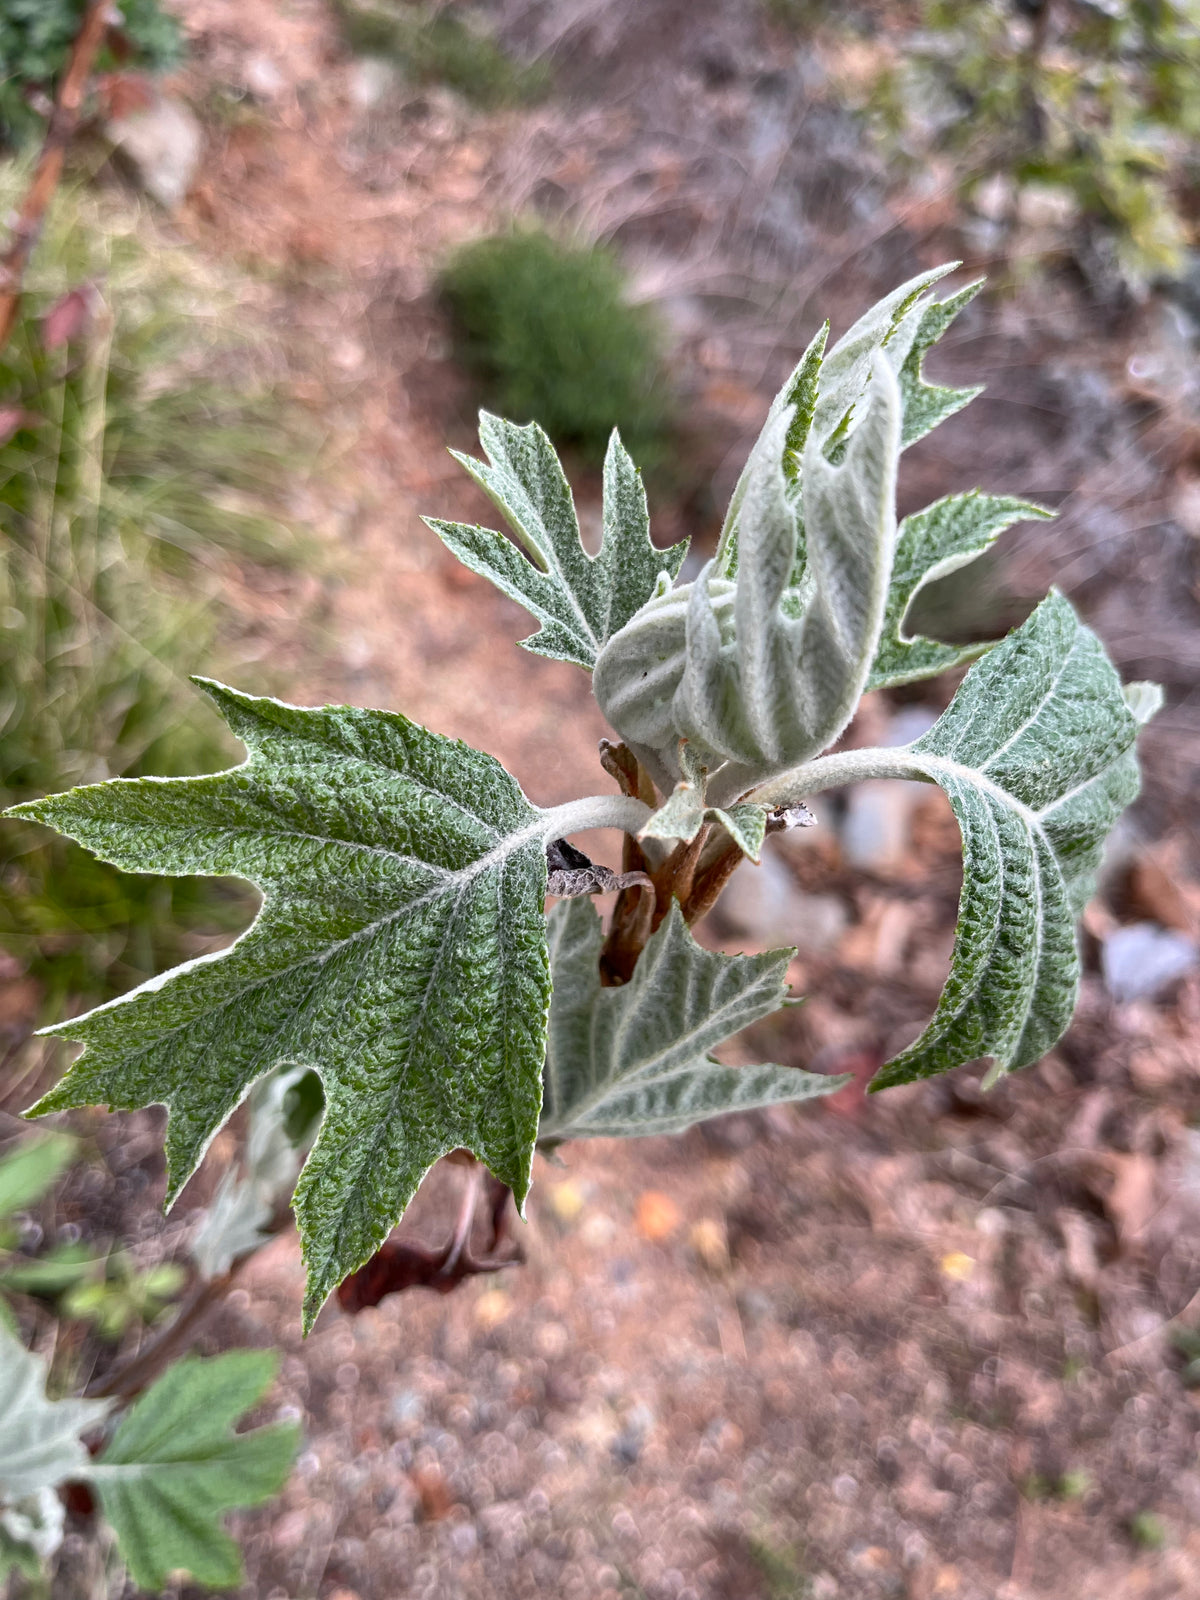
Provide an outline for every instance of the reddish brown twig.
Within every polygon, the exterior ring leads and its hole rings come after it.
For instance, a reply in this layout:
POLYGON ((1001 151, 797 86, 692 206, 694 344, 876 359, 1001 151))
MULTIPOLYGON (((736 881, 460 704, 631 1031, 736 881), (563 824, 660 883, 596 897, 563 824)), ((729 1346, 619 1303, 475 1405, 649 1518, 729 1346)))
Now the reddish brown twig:
POLYGON ((226 1295, 242 1262, 238 1260, 229 1271, 217 1278, 198 1281, 180 1304, 176 1315, 169 1325, 155 1334, 127 1361, 119 1364, 85 1391, 89 1398, 117 1398, 127 1402, 137 1396, 174 1360, 188 1349, 204 1320, 226 1295))
MULTIPOLYGON (((119 1363, 84 1392, 90 1398, 113 1397, 126 1404, 136 1397, 180 1355, 190 1348, 204 1322, 229 1293, 242 1269, 260 1247, 256 1245, 235 1259, 225 1272, 210 1279, 198 1278, 185 1298, 181 1301, 171 1322, 157 1329, 128 1360, 119 1363)), ((292 1225, 290 1198, 285 1196, 278 1202, 272 1215, 261 1231, 265 1239, 281 1233, 292 1225)))
POLYGON ((111 16, 110 0, 90 0, 59 85, 43 144, 30 184, 20 208, 8 249, 0 260, 0 350, 8 343, 18 316, 24 276, 30 257, 42 230, 45 215, 61 176, 66 149, 77 127, 85 88, 111 16))

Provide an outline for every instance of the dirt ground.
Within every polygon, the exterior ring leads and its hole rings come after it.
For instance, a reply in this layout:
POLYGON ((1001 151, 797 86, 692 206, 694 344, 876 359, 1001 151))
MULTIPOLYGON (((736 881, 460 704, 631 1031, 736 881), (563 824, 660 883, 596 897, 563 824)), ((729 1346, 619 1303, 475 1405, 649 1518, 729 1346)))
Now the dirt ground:
MULTIPOLYGON (((1098 945, 1117 920, 1153 919, 1195 936, 1200 910, 1188 809, 1197 778, 1195 540, 1178 531, 1145 537, 1190 461, 1164 400, 1128 394, 1127 344, 1100 339, 1098 314, 1063 288, 969 317, 942 370, 989 377, 991 396, 913 460, 903 491, 913 504, 972 482, 1055 500, 1066 512, 1053 535, 1010 550, 1009 591, 1018 597, 1062 571, 1129 673, 1166 677, 1173 707, 1150 749, 1150 797, 1086 926, 1087 977, 1076 1025, 1048 1060, 983 1097, 974 1071, 867 1100, 860 1083, 931 1011, 947 966, 957 891, 957 834, 936 796, 907 818, 903 858, 852 869, 835 813, 774 870, 800 911, 833 913, 832 931, 805 944, 790 976, 809 1001, 737 1043, 744 1056, 855 1074, 856 1084, 817 1108, 724 1119, 678 1139, 578 1144, 537 1167, 519 1266, 443 1298, 415 1291, 351 1318, 329 1307, 306 1343, 298 1337, 301 1271, 292 1236, 256 1256, 203 1345, 279 1344, 286 1355, 269 1413, 302 1417, 307 1445, 281 1503, 236 1520, 249 1572, 242 1600, 382 1600, 560 1595, 567 1600, 1170 1600, 1200 1593, 1200 1391, 1187 1388, 1178 1332, 1200 1327, 1200 976, 1158 1000, 1115 1004, 1096 971, 1098 945)), ((769 272, 800 275, 795 305, 773 335, 756 253, 796 161, 834 138, 817 109, 758 183, 735 230, 715 202, 750 133, 742 56, 732 81, 707 60, 749 7, 647 5, 640 21, 670 57, 671 96, 655 96, 627 7, 600 5, 569 61, 592 61, 595 98, 485 118, 441 91, 399 91, 375 104, 318 0, 192 0, 185 13, 195 52, 180 87, 207 119, 203 175, 172 225, 200 250, 252 267, 286 384, 324 426, 323 471, 292 509, 328 550, 307 574, 230 573, 243 687, 285 687, 289 699, 391 706, 498 755, 542 805, 603 785, 594 750, 603 728, 582 673, 519 651, 525 614, 452 562, 418 515, 483 517, 484 507, 443 446, 471 447, 469 391, 453 369, 430 278, 445 247, 503 221, 552 183, 558 212, 621 241, 671 315, 716 501, 817 305, 842 323, 887 286, 947 253, 938 195, 895 196, 868 162, 800 198, 820 232, 773 241, 769 272), (715 130, 707 178, 680 155, 695 120, 715 130), (716 304, 736 274, 757 286, 723 322, 716 304)), ((109 1165, 151 1220, 162 1165, 151 1116, 95 1122, 109 1165)), ((457 1173, 439 1168, 404 1226, 430 1239, 447 1230, 457 1173)), ((666 512, 659 536, 712 531, 704 499, 666 512)), ((727 923, 708 935, 746 948, 727 923)))

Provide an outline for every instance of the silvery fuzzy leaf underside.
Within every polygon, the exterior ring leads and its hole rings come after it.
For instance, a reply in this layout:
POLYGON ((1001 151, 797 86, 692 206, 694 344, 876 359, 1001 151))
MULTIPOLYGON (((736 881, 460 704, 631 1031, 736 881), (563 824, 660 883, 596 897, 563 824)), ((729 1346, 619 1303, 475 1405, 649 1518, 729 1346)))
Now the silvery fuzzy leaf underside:
POLYGON ((712 803, 723 806, 752 784, 811 757, 834 741, 850 719, 863 690, 883 621, 895 539, 894 502, 901 419, 898 383, 887 361, 877 357, 865 411, 837 463, 828 461, 814 432, 805 447, 800 495, 807 543, 805 582, 799 590, 789 587, 797 545, 795 508, 782 464, 782 449, 793 414, 781 410, 756 450, 739 512, 737 583, 717 577, 713 563, 689 586, 651 602, 600 652, 592 684, 602 711, 666 790, 679 778, 678 739, 686 739, 710 773, 712 803))
POLYGON ((46 1396, 47 1362, 26 1348, 0 1320, 0 1502, 19 1502, 80 1475, 89 1458, 79 1436, 102 1420, 112 1406, 110 1401, 70 1398, 53 1401, 46 1396))
POLYGON ((203 1211, 191 1243, 192 1256, 204 1277, 215 1278, 227 1272, 235 1261, 259 1248, 269 1235, 266 1230, 281 1199, 291 1192, 304 1155, 288 1133, 286 1111, 287 1099, 308 1070, 302 1067, 281 1068, 254 1083, 248 1096, 245 1148, 240 1162, 227 1169, 210 1204, 203 1211))
POLYGON ((545 1146, 583 1137, 627 1137, 680 1132, 697 1122, 722 1113, 808 1099, 837 1091, 847 1080, 774 1065, 727 1067, 711 1059, 707 1052, 733 1034, 778 1009, 785 999, 789 950, 733 957, 705 950, 691 938, 677 903, 643 950, 629 983, 612 989, 600 986, 599 960, 604 933, 591 902, 574 899, 554 906, 549 921, 553 992, 545 1072, 544 1106, 538 1141, 545 1146))
POLYGON ((296 1187, 295 1206, 309 1278, 305 1315, 308 1326, 328 1293, 381 1245, 434 1160, 457 1147, 469 1148, 524 1200, 539 1113, 549 981, 543 909, 546 875, 543 819, 495 759, 421 728, 399 714, 346 707, 298 708, 208 684, 208 691, 249 754, 245 765, 201 778, 117 780, 19 807, 17 814, 53 826, 125 870, 239 876, 264 890, 260 916, 227 952, 191 961, 110 1004, 47 1031, 85 1043, 85 1051, 35 1111, 102 1103, 121 1109, 166 1103, 169 1197, 177 1196, 211 1139, 256 1079, 285 1062, 310 1067, 321 1076, 327 1105, 321 1130, 296 1187))
MULTIPOLYGON (((1080 975, 1074 923, 1090 895, 1104 839, 1140 786, 1135 747, 1138 719, 1101 644, 1060 595, 1054 594, 1021 626, 973 667, 947 710, 927 735, 896 757, 897 775, 926 776, 946 791, 963 837, 964 876, 950 975, 933 1018, 919 1038, 874 1078, 873 1089, 926 1077, 990 1055, 993 1077, 1038 1061, 1064 1033, 1074 1010, 1080 975)), ((1132 701, 1145 716, 1155 704, 1137 685, 1132 701)))
POLYGON ((591 672, 600 649, 655 593, 677 575, 687 551, 687 540, 661 551, 651 543, 649 517, 641 477, 614 431, 606 454, 603 476, 603 541, 595 558, 584 549, 571 492, 550 440, 538 425, 518 426, 481 411, 479 433, 488 463, 452 452, 506 518, 520 544, 491 529, 428 518, 424 519, 465 566, 487 578, 539 620, 541 628, 523 643, 527 649, 551 658, 571 661, 591 672))
MULTIPOLYGON (((717 573, 731 579, 737 571, 737 528, 755 456, 762 450, 778 416, 790 409, 793 416, 782 442, 782 463, 789 483, 799 479, 802 454, 812 434, 826 453, 843 443, 856 419, 856 410, 865 395, 876 355, 886 349, 900 386, 903 415, 901 448, 907 448, 981 392, 978 388, 952 388, 927 383, 923 371, 923 358, 982 287, 982 279, 938 302, 926 292, 958 264, 949 262, 912 278, 872 306, 826 353, 828 323, 818 332, 772 402, 766 420, 734 490, 724 522, 717 559, 717 573)), ((804 568, 803 529, 792 583, 799 583, 804 568)))
POLYGON ((902 621, 914 594, 929 579, 980 552, 1004 524, 1000 501, 985 501, 992 521, 980 516, 982 497, 950 518, 943 503, 907 522, 898 546, 893 512, 898 453, 972 399, 978 390, 943 387, 925 379, 923 359, 979 288, 975 283, 938 301, 926 292, 950 266, 917 276, 870 309, 826 354, 824 331, 818 334, 779 393, 734 491, 716 559, 694 583, 647 603, 598 656, 592 684, 603 711, 666 792, 682 777, 675 752, 682 736, 710 769, 715 802, 723 805, 754 784, 810 758, 838 738, 867 684, 910 680, 980 653, 906 638, 902 621))
POLYGON ((977 657, 991 647, 989 642, 954 646, 904 632, 905 616, 921 588, 975 559, 992 545, 1001 532, 1019 520, 1047 520, 1054 514, 1032 503, 1008 496, 992 496, 973 491, 945 497, 903 520, 899 527, 888 601, 882 631, 867 687, 872 690, 926 678, 977 657))

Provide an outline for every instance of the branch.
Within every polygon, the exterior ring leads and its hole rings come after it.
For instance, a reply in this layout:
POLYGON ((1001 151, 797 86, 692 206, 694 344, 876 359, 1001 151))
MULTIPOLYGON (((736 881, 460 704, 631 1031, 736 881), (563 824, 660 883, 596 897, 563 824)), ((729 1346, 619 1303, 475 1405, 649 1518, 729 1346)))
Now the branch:
POLYGON ((116 1366, 103 1378, 88 1387, 85 1393, 89 1398, 117 1398, 126 1402, 134 1398, 190 1345, 201 1324, 229 1290, 246 1256, 240 1259, 224 1274, 217 1278, 197 1281, 185 1300, 181 1302, 176 1316, 166 1328, 153 1335, 129 1360, 116 1366))
POLYGON ((42 229, 45 215, 61 176, 66 149, 77 127, 84 91, 111 15, 110 0, 90 0, 58 87, 56 98, 34 174, 18 214, 9 247, 0 261, 0 350, 8 343, 18 316, 24 274, 42 229))
POLYGON ((85 1392, 88 1398, 116 1398, 126 1405, 145 1389, 166 1367, 191 1346, 202 1324, 233 1287, 239 1273, 261 1246, 285 1230, 292 1222, 290 1197, 285 1194, 262 1231, 261 1241, 235 1259, 226 1272, 210 1279, 199 1278, 179 1305, 174 1319, 166 1326, 155 1331, 130 1358, 117 1364, 104 1376, 89 1386, 85 1392))

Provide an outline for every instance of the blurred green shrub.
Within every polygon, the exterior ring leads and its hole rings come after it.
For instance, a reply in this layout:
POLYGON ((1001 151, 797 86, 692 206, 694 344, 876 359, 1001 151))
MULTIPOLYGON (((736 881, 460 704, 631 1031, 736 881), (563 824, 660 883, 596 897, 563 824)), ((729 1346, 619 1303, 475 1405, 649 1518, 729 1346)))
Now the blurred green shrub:
POLYGON ((827 21, 833 8, 833 0, 762 0, 763 8, 769 21, 781 27, 796 30, 812 28, 827 21))
POLYGON ((594 461, 602 457, 611 429, 616 425, 639 467, 649 468, 661 454, 669 415, 669 392, 664 370, 660 329, 649 309, 628 303, 624 276, 615 257, 603 248, 563 244, 541 230, 526 230, 477 240, 461 248, 444 266, 440 287, 456 329, 459 358, 480 380, 485 404, 515 422, 538 421, 556 443, 572 445, 594 461))
MULTIPOLYGON (((219 288, 132 210, 68 191, 57 202, 29 276, 21 320, 0 364, 0 515, 0 803, 6 805, 72 784, 151 771, 178 775, 210 769, 236 753, 186 679, 186 673, 212 661, 222 559, 292 560, 299 552, 269 510, 303 449, 257 379, 248 353, 213 332, 229 316, 219 288)), ((40 828, 10 823, 0 833, 0 946, 52 988, 47 999, 104 997, 160 969, 164 961, 196 953, 196 933, 229 930, 245 921, 245 892, 198 881, 125 876, 40 828)), ((22 179, 11 169, 0 174, 0 209, 14 202, 22 179)))
MULTIPOLYGON (((46 121, 37 104, 52 99, 57 78, 64 67, 84 14, 87 0, 0 0, 0 141, 14 147, 41 137, 46 121)), ((120 0, 119 56, 110 43, 101 50, 96 67, 97 72, 134 68, 147 71, 169 70, 181 54, 181 35, 177 21, 154 0, 120 0)))
POLYGON ((545 62, 521 63, 509 56, 480 26, 449 5, 425 7, 398 0, 374 0, 374 4, 352 0, 336 0, 347 45, 358 54, 381 57, 395 62, 412 82, 419 84, 442 83, 485 110, 532 103, 547 95, 552 77, 545 62))
POLYGON ((1034 184, 1045 190, 1043 211, 1059 196, 1065 220, 1071 210, 1103 234, 1122 274, 1134 285, 1181 270, 1188 244, 1187 200, 1200 171, 1200 6, 1190 0, 923 0, 920 31, 905 40, 900 62, 872 87, 870 104, 892 145, 919 162, 936 150, 954 155, 961 191, 976 196, 987 179, 1010 179, 1015 194, 1034 184))

